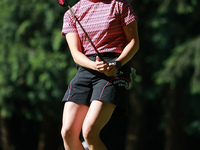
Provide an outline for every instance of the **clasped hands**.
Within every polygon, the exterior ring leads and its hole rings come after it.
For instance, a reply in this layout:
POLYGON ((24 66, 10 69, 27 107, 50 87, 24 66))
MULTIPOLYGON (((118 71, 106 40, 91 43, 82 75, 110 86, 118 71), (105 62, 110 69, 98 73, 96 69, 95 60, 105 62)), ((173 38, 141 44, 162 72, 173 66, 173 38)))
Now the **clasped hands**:
POLYGON ((96 62, 96 70, 100 72, 105 74, 107 76, 112 76, 116 74, 118 69, 117 68, 114 63, 109 63, 105 61, 101 61, 99 57, 97 55, 96 59, 95 64, 96 62))

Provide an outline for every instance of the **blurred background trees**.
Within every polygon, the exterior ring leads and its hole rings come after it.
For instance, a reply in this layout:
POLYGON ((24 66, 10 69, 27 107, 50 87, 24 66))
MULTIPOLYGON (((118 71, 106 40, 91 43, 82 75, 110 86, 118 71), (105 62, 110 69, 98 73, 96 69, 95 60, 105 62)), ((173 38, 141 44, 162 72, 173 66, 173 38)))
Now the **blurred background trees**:
MULTIPOLYGON (((132 66, 137 69, 137 77, 130 91, 130 109, 129 116, 116 120, 114 118, 106 128, 110 133, 114 125, 120 129, 117 134, 114 129, 112 135, 116 134, 118 141, 121 137, 124 149, 117 147, 120 150, 199 150, 200 130, 200 58, 200 34, 199 30, 200 22, 200 12, 199 8, 200 4, 199 0, 179 0, 175 1, 169 0, 160 1, 156 0, 145 0, 141 1, 129 0, 139 18, 138 24, 140 39, 140 49, 132 61, 132 66)), ((0 112, 0 150, 63 150, 62 141, 60 134, 62 111, 62 107, 61 100, 69 82, 76 72, 76 69, 70 54, 64 37, 61 36, 62 20, 63 15, 66 9, 62 8, 53 0, 46 1, 42 0, 18 0, 14 1, 8 0, 1 0, 0 3, 0 112)), ((72 6, 76 1, 68 1, 72 6)), ((114 145, 119 145, 117 140, 114 145)))

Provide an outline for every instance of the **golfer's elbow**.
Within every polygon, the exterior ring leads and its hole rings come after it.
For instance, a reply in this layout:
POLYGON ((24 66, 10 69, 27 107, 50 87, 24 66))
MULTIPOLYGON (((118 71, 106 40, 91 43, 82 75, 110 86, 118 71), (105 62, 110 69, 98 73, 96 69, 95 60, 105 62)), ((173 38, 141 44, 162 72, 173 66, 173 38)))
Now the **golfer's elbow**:
POLYGON ((140 47, 139 39, 133 39, 132 42, 132 52, 134 56, 135 54, 139 49, 140 47))

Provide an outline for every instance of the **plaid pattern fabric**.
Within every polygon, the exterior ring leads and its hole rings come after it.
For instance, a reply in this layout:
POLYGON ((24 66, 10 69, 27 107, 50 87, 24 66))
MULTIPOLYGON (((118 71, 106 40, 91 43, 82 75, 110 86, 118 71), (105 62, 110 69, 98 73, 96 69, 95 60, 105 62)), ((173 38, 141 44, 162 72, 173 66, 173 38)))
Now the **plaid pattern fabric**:
MULTIPOLYGON (((72 9, 78 19, 92 40, 97 49, 101 53, 112 52, 121 53, 127 43, 125 34, 124 33, 122 27, 128 24, 137 19, 137 17, 134 12, 128 0, 80 0, 77 4, 72 7, 72 9)), ((82 52, 86 55, 90 55, 96 53, 81 28, 78 24, 69 9, 64 15, 62 33, 63 37, 67 33, 74 32, 78 32, 79 37, 82 45, 82 52)))

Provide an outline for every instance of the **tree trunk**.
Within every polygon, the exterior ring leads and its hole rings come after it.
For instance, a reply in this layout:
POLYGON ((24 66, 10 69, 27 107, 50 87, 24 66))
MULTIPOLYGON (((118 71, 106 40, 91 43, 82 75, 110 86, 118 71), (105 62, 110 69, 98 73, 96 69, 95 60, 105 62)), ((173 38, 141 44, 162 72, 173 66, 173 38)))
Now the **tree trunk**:
POLYGON ((184 125, 184 107, 183 94, 184 92, 182 88, 180 87, 176 87, 175 90, 169 90, 168 92, 165 109, 166 126, 165 131, 165 137, 166 135, 165 144, 165 150, 187 150, 186 139, 186 134, 184 130, 183 131, 184 125))
POLYGON ((141 150, 143 149, 144 141, 144 132, 145 134, 144 125, 144 117, 143 106, 141 102, 135 95, 133 91, 134 89, 130 91, 130 104, 129 113, 128 126, 128 130, 126 139, 126 150, 141 150))
POLYGON ((62 141, 61 137, 60 132, 59 133, 61 126, 60 128, 61 124, 62 123, 60 123, 51 117, 47 116, 48 115, 43 115, 43 120, 41 122, 41 126, 39 138, 38 145, 38 150, 53 150, 59 149, 61 148, 57 148, 62 144, 61 141, 62 141))
POLYGON ((0 144, 1 142, 0 146, 1 144, 0 148, 2 148, 2 150, 10 150, 10 144, 11 146, 10 141, 9 135, 8 124, 8 120, 7 119, 0 116, 0 131, 1 135, 0 133, 1 137, 1 141, 0 144))

